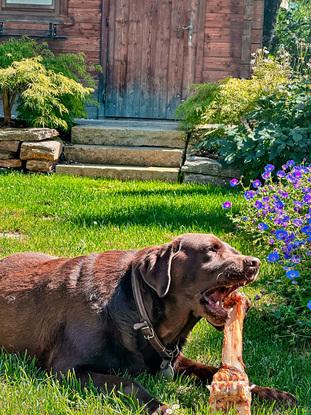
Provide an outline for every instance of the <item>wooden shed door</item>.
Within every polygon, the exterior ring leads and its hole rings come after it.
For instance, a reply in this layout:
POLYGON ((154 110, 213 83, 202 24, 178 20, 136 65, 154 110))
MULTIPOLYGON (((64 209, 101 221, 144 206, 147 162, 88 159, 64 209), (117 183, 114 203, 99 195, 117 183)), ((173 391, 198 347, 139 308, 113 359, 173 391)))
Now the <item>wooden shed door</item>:
POLYGON ((107 13, 107 28, 108 41, 105 104, 105 116, 118 117, 174 119, 176 107, 187 93, 189 87, 195 80, 195 66, 203 67, 199 60, 203 59, 204 13, 206 0, 110 0, 107 13))

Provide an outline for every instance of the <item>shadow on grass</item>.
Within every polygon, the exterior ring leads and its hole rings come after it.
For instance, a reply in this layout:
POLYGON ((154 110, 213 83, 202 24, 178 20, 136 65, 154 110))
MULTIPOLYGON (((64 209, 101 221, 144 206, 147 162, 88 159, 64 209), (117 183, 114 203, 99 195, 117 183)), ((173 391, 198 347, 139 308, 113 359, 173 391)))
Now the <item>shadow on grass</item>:
MULTIPOLYGON (((217 196, 224 195, 237 194, 229 188, 205 185, 181 185, 177 188, 175 187, 162 189, 157 186, 156 184, 155 188, 150 187, 150 183, 148 183, 148 189, 144 188, 136 189, 134 188, 125 190, 120 188, 120 190, 116 189, 111 192, 115 195, 119 195, 124 197, 135 196, 167 196, 174 197, 174 195, 179 196, 186 196, 199 195, 211 197, 213 195, 217 196)), ((166 183, 166 187, 168 186, 166 183)))
POLYGON ((162 226, 166 226, 172 229, 185 228, 196 228, 201 231, 222 231, 227 232, 233 229, 233 225, 222 209, 213 209, 206 212, 202 210, 195 212, 189 209, 187 212, 187 206, 177 207, 171 207, 167 205, 159 204, 153 206, 146 206, 128 207, 124 209, 121 207, 116 207, 113 211, 91 214, 84 212, 69 218, 70 222, 78 226, 89 227, 108 225, 115 225, 119 226, 130 225, 150 226, 155 225, 162 226))

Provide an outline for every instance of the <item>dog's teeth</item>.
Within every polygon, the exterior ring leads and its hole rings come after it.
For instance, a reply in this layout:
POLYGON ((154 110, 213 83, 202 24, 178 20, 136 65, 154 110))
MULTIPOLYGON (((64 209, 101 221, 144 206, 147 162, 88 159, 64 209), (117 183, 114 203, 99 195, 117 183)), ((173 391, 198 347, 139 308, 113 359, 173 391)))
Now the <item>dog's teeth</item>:
POLYGON ((218 306, 220 306, 220 301, 217 301, 216 304, 218 306))

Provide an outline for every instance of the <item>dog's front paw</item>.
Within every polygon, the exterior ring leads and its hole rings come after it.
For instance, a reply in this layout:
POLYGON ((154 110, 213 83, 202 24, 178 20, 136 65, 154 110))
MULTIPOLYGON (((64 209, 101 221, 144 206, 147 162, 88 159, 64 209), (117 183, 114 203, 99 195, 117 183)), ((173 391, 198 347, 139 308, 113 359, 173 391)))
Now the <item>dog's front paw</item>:
POLYGON ((267 387, 254 386, 252 389, 252 393, 253 395, 261 400, 264 400, 275 401, 288 406, 296 406, 297 404, 297 400, 294 395, 290 393, 276 389, 267 387))
POLYGON ((174 405, 170 406, 166 405, 162 404, 164 405, 160 405, 151 415, 166 415, 177 414, 176 410, 179 409, 179 405, 174 405))

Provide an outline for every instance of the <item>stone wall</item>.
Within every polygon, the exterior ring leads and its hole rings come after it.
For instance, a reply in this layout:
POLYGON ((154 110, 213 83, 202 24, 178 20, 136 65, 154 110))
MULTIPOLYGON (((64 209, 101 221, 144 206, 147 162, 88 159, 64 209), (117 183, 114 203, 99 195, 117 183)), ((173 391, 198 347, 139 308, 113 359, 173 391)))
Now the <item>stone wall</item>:
POLYGON ((53 170, 62 152, 62 142, 58 138, 58 133, 55 129, 41 128, 31 128, 27 129, 21 128, 20 129, 16 128, 12 129, 6 128, 4 129, 0 129, 0 168, 22 169, 34 172, 49 172, 53 170))

